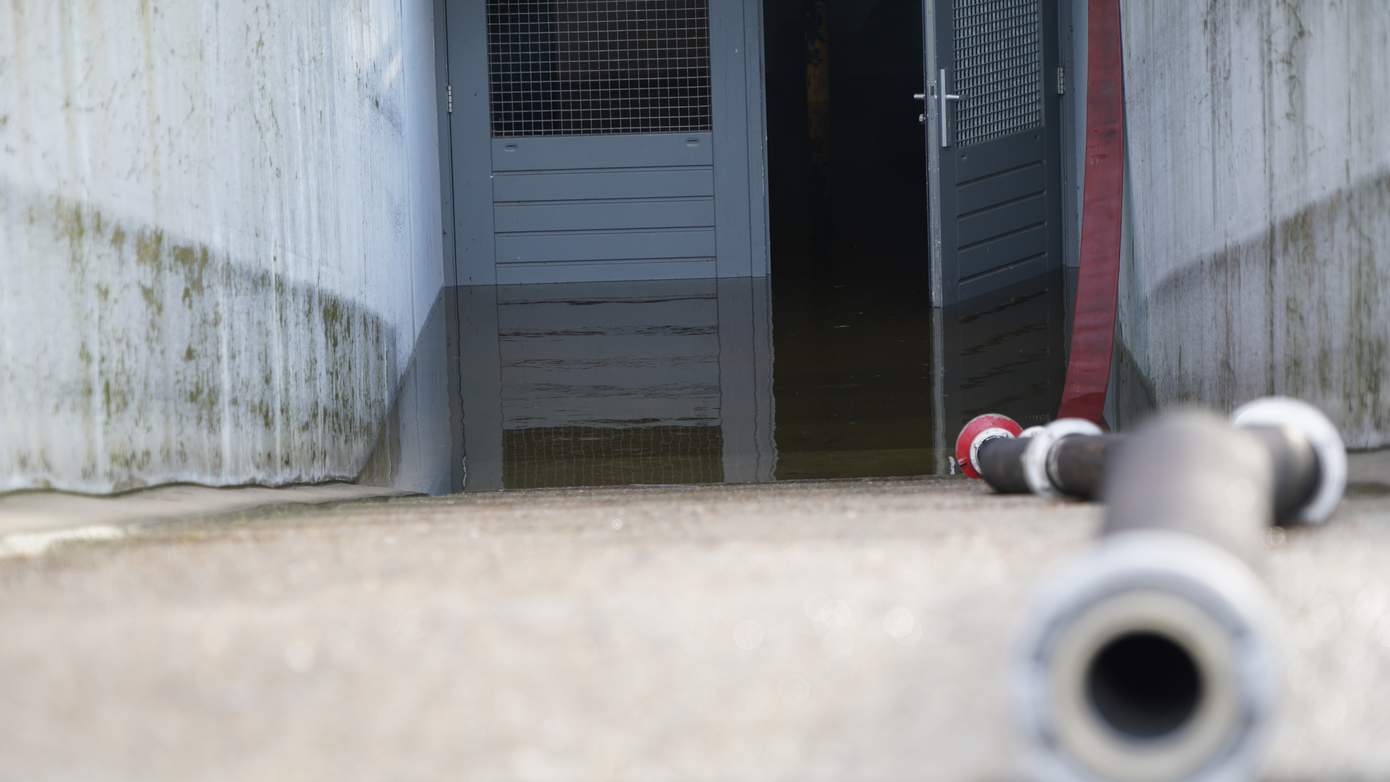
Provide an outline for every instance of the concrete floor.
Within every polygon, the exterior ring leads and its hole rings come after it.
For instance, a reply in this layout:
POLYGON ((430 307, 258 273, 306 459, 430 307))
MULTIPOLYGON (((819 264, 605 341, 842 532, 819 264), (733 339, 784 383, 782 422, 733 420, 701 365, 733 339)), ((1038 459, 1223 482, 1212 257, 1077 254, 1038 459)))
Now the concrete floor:
MULTIPOLYGON (((1002 780, 1020 777, 1006 688, 1010 646, 1034 583, 1088 539, 1097 509, 994 496, 961 479, 672 489, 580 490, 389 500, 268 511, 146 527, 119 542, 62 544, 39 556, 0 559, 0 779, 75 779, 864 780, 1002 780)), ((1358 483, 1332 527, 1298 534, 1271 533, 1270 583, 1287 625, 1285 718, 1271 752, 1269 779, 1390 779, 1390 485, 1358 483)))
POLYGON ((221 488, 182 484, 164 486, 112 496, 84 495, 59 492, 35 491, 0 494, 0 557, 38 555, 51 546, 76 540, 118 540, 148 525, 281 506, 321 504, 404 495, 409 493, 376 486, 341 483, 283 487, 252 486, 221 488))

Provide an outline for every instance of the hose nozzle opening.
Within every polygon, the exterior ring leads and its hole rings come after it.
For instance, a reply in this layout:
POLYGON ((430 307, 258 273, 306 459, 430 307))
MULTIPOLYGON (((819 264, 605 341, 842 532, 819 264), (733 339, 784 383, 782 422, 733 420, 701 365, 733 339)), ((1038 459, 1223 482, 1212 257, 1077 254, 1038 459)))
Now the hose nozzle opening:
POLYGON ((1256 577, 1244 562, 1220 548, 1180 533, 1148 530, 1115 535, 1051 579, 1039 595, 1019 660, 1017 683, 1022 724, 1033 750, 1030 760, 1039 778, 1072 782, 1159 782, 1173 779, 1210 780, 1240 778, 1250 769, 1267 726, 1275 691, 1270 612, 1256 577))
POLYGON ((1204 695, 1203 678, 1191 651, 1180 642, 1161 632, 1140 631, 1125 633, 1104 644, 1088 665, 1084 682, 1087 699, 1102 721, 1117 733, 1134 740, 1160 740, 1179 732, 1196 713, 1204 695))

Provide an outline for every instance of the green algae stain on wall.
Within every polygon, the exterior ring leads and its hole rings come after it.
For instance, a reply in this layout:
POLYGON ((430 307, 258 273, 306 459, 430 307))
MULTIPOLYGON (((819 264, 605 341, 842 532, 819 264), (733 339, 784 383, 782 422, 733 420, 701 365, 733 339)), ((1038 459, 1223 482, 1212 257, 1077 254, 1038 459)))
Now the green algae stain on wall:
MULTIPOLYGON (((53 417, 80 460, 77 470, 85 481, 119 491, 173 480, 220 484, 275 483, 354 478, 363 466, 385 420, 400 372, 394 329, 382 318, 358 303, 223 254, 204 243, 175 239, 161 227, 125 223, 88 205, 60 200, 28 209, 35 247, 61 249, 70 283, 63 292, 83 326, 66 335, 74 361, 55 361, 53 417)), ((61 485, 65 455, 21 446, 0 456, 34 478, 29 485, 61 485), (47 475, 33 475, 40 464, 58 468, 47 475)))
POLYGON ((139 0, 114 13, 92 11, 86 3, 14 1, 0 15, 12 23, 0 49, 0 92, 24 99, 0 104, 0 289, 2 344, 17 332, 23 347, 0 344, 0 396, 17 415, 0 416, 0 491, 49 485, 94 492, 172 479, 227 483, 352 477, 400 373, 396 350, 408 351, 418 293, 439 283, 437 189, 413 174, 438 171, 433 115, 431 19, 398 4, 350 2, 163 3, 139 0))

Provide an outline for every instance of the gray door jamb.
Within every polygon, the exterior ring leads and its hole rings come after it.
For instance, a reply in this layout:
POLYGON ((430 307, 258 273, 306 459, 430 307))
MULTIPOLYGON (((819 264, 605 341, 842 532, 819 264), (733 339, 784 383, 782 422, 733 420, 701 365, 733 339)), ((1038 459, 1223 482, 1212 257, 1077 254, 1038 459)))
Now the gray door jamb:
POLYGON ((461 285, 495 284, 496 278, 490 116, 488 97, 487 26, 485 0, 446 0, 450 56, 448 60, 454 103, 451 126, 452 161, 453 165, 455 242, 457 257, 457 283, 461 285))

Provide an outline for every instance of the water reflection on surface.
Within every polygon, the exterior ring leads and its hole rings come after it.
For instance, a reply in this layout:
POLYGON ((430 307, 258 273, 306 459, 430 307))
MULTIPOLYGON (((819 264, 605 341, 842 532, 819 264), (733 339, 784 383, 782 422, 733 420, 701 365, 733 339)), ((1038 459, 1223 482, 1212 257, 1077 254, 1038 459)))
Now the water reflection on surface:
POLYGON ((782 281, 736 279, 454 288, 444 292, 441 338, 420 346, 403 398, 433 400, 413 412, 394 416, 407 422, 379 449, 403 453, 380 479, 433 493, 569 486, 702 483, 922 475, 949 471, 948 449, 962 421, 985 410, 1006 412, 1027 423, 1045 421, 1055 409, 1063 375, 1061 280, 1036 280, 951 310, 932 311, 924 284, 885 282, 817 283, 792 278, 782 281), (439 385, 439 375, 447 376, 447 415, 433 393, 409 387, 439 385), (425 367, 430 352, 443 353, 438 370, 425 367))
POLYGON ((457 489, 483 490, 578 486, 770 480, 775 459, 773 438, 770 328, 765 284, 743 279, 480 287, 455 291, 461 318, 457 337, 461 355, 459 385, 463 424, 463 473, 457 489))

